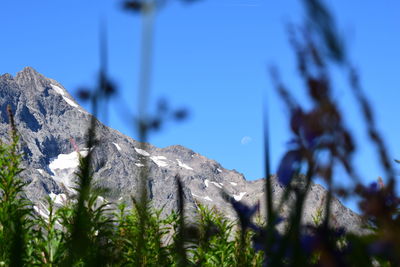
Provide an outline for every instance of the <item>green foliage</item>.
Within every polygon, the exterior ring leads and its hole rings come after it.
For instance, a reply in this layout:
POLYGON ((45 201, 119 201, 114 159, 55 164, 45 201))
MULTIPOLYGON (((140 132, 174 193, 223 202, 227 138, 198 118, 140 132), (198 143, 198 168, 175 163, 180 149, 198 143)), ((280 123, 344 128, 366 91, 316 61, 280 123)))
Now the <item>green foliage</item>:
POLYGON ((34 248, 32 252, 32 263, 43 266, 53 266, 59 264, 65 252, 65 236, 64 232, 60 230, 60 225, 61 213, 66 209, 64 208, 56 210, 53 203, 50 198, 46 198, 49 213, 47 218, 43 217, 39 215, 35 215, 34 220, 37 228, 33 235, 33 239, 31 241, 31 247, 34 248))
MULTIPOLYGON (((48 197, 41 208, 45 213, 35 213, 23 194, 24 183, 17 177, 23 169, 19 169, 20 155, 16 153, 18 138, 14 138, 11 145, 0 144, 1 178, 0 227, 1 265, 20 266, 26 265, 49 266, 178 266, 179 252, 176 248, 180 215, 175 212, 161 217, 162 211, 153 209, 149 201, 144 204, 133 202, 133 208, 129 209, 122 203, 115 209, 110 208, 114 205, 101 200, 97 192, 88 182, 86 187, 80 183, 77 189, 77 199, 68 201, 62 207, 56 208, 52 200, 48 197), (146 213, 144 231, 141 231, 141 217, 146 213), (83 204, 78 200, 85 194, 83 204)), ((240 229, 215 210, 211 210, 199 204, 199 216, 195 225, 185 226, 183 235, 184 253, 188 255, 187 264, 195 266, 259 266, 262 260, 261 254, 254 251, 251 246, 251 232, 246 232, 245 244, 240 243, 240 229)), ((81 158, 81 162, 77 174, 80 181, 88 177, 79 177, 88 174, 85 158, 81 158)))
POLYGON ((27 244, 29 237, 31 225, 28 217, 31 211, 29 202, 23 198, 23 192, 24 182, 17 176, 23 171, 19 166, 21 156, 18 152, 18 136, 14 124, 11 112, 9 112, 11 125, 11 144, 6 144, 0 141, 0 264, 4 265, 21 266, 26 260, 28 255, 27 244))
POLYGON ((262 254, 255 252, 251 245, 252 232, 246 231, 244 234, 245 237, 243 245, 241 239, 242 233, 241 229, 235 224, 227 219, 220 213, 214 209, 210 209, 198 203, 198 208, 199 217, 197 221, 198 236, 192 241, 191 252, 193 256, 190 260, 197 266, 258 266, 262 260, 262 254))
POLYGON ((193 261, 198 264, 202 264, 204 266, 213 266, 217 265, 224 266, 231 266, 235 261, 235 244, 233 239, 232 241, 233 223, 227 221, 222 215, 199 204, 198 234, 198 238, 194 240, 192 248, 193 257, 193 261))
MULTIPOLYGON (((92 174, 90 164, 90 155, 80 158, 80 165, 76 174, 78 178, 75 198, 70 198, 62 207, 56 207, 50 198, 45 199, 39 210, 32 209, 32 204, 25 198, 23 181, 18 177, 22 171, 20 167, 21 156, 18 152, 18 136, 13 129, 11 145, 0 143, 0 265, 13 266, 264 266, 268 261, 277 266, 294 263, 287 255, 304 252, 308 257, 298 258, 303 261, 302 267, 335 262, 340 265, 342 260, 355 266, 370 266, 374 263, 383 266, 390 266, 394 261, 392 254, 379 253, 369 254, 372 248, 380 249, 386 245, 379 240, 383 234, 382 223, 378 220, 370 235, 359 236, 347 233, 339 234, 336 230, 325 228, 322 206, 313 217, 313 224, 309 229, 308 240, 299 241, 297 247, 293 245, 293 240, 303 238, 288 227, 286 233, 276 234, 259 216, 255 223, 248 221, 246 216, 241 224, 230 221, 215 209, 210 209, 198 203, 198 216, 189 223, 181 212, 173 212, 167 215, 151 207, 151 201, 137 202, 132 198, 132 209, 123 204, 116 205, 103 200, 99 194, 100 190, 92 185, 92 174), (270 244, 265 251, 259 248, 266 244, 270 244), (250 227, 242 229, 243 222, 250 227), (266 250, 267 256, 263 257, 266 250)), ((245 207, 237 204, 242 211, 246 211, 245 207)))
POLYGON ((109 203, 101 200, 98 190, 94 189, 92 185, 92 173, 90 164, 91 156, 91 152, 85 157, 80 156, 80 164, 76 175, 78 176, 77 199, 75 202, 71 202, 71 207, 62 211, 61 224, 66 230, 65 234, 66 248, 66 256, 61 264, 70 266, 73 265, 79 265, 84 263, 88 265, 100 265, 110 261, 113 256, 111 239, 114 235, 115 230, 113 226, 114 220, 111 211, 109 203))
POLYGON ((162 219, 161 216, 161 210, 154 210, 149 207, 149 202, 142 206, 134 202, 134 208, 128 211, 124 205, 120 205, 119 209, 117 229, 118 236, 116 241, 121 254, 121 262, 129 265, 138 266, 140 262, 140 266, 167 266, 172 264, 172 259, 168 256, 172 246, 167 244, 169 235, 172 234, 173 225, 177 224, 177 216, 172 214, 162 219), (139 217, 144 211, 140 209, 147 209, 147 217, 143 232, 140 231, 140 222, 139 217), (142 239, 142 243, 137 242, 142 239), (141 239, 138 237, 142 235, 141 239), (140 258, 136 257, 137 254, 140 258))
POLYGON ((320 208, 316 210, 315 214, 312 215, 312 220, 315 225, 316 226, 320 226, 320 225, 323 221, 323 210, 321 206, 320 208))

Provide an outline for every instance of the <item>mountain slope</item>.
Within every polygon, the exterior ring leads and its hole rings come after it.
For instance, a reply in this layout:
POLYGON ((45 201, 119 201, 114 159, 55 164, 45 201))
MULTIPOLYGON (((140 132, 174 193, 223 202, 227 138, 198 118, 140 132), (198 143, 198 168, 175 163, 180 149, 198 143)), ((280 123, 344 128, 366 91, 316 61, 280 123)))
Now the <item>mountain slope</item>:
MULTIPOLYGON (((167 213, 176 207, 177 196, 176 191, 175 176, 179 175, 183 181, 185 204, 191 214, 196 211, 196 201, 215 207, 231 218, 235 218, 235 214, 228 203, 221 196, 221 188, 236 199, 251 204, 261 201, 261 210, 263 210, 264 181, 262 179, 254 181, 246 181, 243 175, 233 170, 227 170, 217 162, 179 145, 162 148, 158 148, 148 144, 145 150, 141 150, 139 142, 97 122, 97 137, 100 141, 94 149, 94 179, 97 185, 111 189, 104 197, 110 201, 122 201, 129 202, 131 196, 136 194, 142 158, 147 159, 149 170, 148 184, 149 194, 155 207, 164 209, 167 213)), ((28 184, 26 194, 36 204, 49 194, 59 205, 73 191, 74 181, 74 172, 78 163, 78 156, 73 144, 84 154, 88 151, 85 147, 85 136, 91 115, 76 103, 74 99, 61 84, 38 73, 28 66, 14 77, 9 74, 0 75, 0 138, 6 139, 8 127, 7 105, 11 105, 21 138, 23 150, 25 154, 24 163, 25 171, 21 174, 28 184)), ((334 199, 332 203, 333 225, 339 227, 344 227, 349 230, 358 232, 361 221, 357 215, 334 199)), ((304 222, 311 222, 318 209, 323 208, 326 191, 319 185, 313 184, 307 199, 304 218, 304 222)), ((277 182, 275 177, 271 177, 276 202, 282 194, 283 189, 277 182)), ((287 206, 282 209, 283 216, 287 215, 287 206)))

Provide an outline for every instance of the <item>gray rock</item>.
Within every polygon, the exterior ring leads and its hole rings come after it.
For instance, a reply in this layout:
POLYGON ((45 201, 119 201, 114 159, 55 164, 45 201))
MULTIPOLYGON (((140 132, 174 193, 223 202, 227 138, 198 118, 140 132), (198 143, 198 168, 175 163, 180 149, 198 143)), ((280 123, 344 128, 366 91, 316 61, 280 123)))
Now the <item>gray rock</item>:
MULTIPOLYGON (((189 217, 193 217, 198 202, 216 208, 232 219, 236 218, 234 211, 221 195, 221 190, 225 190, 231 196, 250 205, 254 205, 260 201, 262 212, 264 208, 264 179, 247 182, 243 175, 234 170, 225 169, 217 162, 179 145, 160 148, 147 144, 143 146, 133 139, 96 121, 98 143, 94 149, 94 179, 97 186, 108 188, 109 192, 104 197, 109 201, 115 202, 120 201, 130 202, 131 197, 136 195, 142 164, 146 162, 148 173, 147 185, 153 205, 157 208, 164 207, 164 214, 176 209, 177 197, 175 176, 180 176, 184 186, 184 197, 189 217)), ((88 151, 85 146, 87 127, 92 116, 75 102, 73 98, 61 84, 40 74, 28 66, 14 77, 9 74, 0 75, 0 136, 3 141, 7 139, 9 127, 6 106, 11 104, 22 143, 22 149, 25 154, 23 164, 26 170, 21 174, 27 182, 26 194, 36 205, 49 195, 60 204, 67 195, 73 194, 74 174, 77 164, 78 155, 73 144, 84 154, 88 151)), ((334 198, 332 202, 332 224, 336 227, 343 227, 350 231, 360 232, 361 218, 334 198)), ((304 223, 311 223, 318 209, 323 208, 326 192, 322 186, 313 183, 307 199, 304 212, 304 223)), ((271 176, 275 207, 285 189, 277 182, 276 177, 271 176)), ((288 205, 280 211, 283 217, 288 216, 288 205)))

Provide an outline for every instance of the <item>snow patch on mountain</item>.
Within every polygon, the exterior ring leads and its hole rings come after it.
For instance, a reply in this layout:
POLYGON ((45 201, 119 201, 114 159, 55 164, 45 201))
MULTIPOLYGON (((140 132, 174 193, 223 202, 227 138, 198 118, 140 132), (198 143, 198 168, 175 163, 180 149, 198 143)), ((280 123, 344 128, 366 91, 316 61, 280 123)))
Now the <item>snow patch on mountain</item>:
POLYGON ((77 108, 79 107, 75 102, 65 96, 65 91, 60 87, 53 84, 50 84, 50 85, 57 93, 61 95, 66 102, 71 106, 77 108))
POLYGON ((246 193, 247 192, 240 192, 239 195, 233 195, 233 196, 236 201, 240 201, 246 193))
POLYGON ((39 215, 48 220, 49 218, 49 211, 44 205, 40 203, 43 206, 41 207, 34 205, 33 208, 39 215))
POLYGON ((205 196, 207 197, 204 197, 204 199, 209 201, 213 201, 209 196, 205 196))
POLYGON ((67 200, 67 196, 64 194, 56 194, 52 192, 49 195, 49 196, 53 202, 60 205, 64 205, 65 204, 67 200))
POLYGON ((79 152, 74 151, 68 154, 58 154, 57 158, 50 162, 49 167, 52 171, 59 169, 63 169, 76 168, 79 164, 79 154, 83 157, 87 156, 88 151, 87 150, 83 150, 78 153, 79 152))
POLYGON ((79 106, 77 104, 70 99, 65 97, 63 97, 64 99, 69 105, 77 108, 79 106))
POLYGON ((178 159, 175 160, 177 161, 179 166, 186 169, 191 170, 192 170, 194 169, 189 166, 183 163, 178 159))
POLYGON ((68 154, 62 154, 58 155, 55 159, 50 162, 49 167, 53 174, 53 179, 57 182, 63 185, 68 189, 71 190, 74 185, 72 179, 77 168, 79 164, 79 154, 82 156, 84 157, 88 154, 88 150, 83 150, 78 153, 75 151, 68 154))
POLYGON ((118 151, 121 151, 121 146, 120 148, 119 144, 113 142, 114 146, 116 147, 118 151))
POLYGON ((45 171, 41 169, 36 169, 42 176, 45 175, 45 171))
POLYGON ((139 154, 145 156, 150 156, 150 154, 146 151, 139 148, 135 148, 135 151, 139 154))
POLYGON ((210 182, 212 183, 219 188, 223 189, 222 188, 222 187, 220 183, 214 182, 210 182))
POLYGON ((193 196, 197 198, 199 198, 209 201, 214 201, 208 196, 202 197, 193 193, 191 193, 192 195, 193 196))
POLYGON ((162 156, 153 156, 149 158, 160 167, 164 167, 168 166, 167 162, 164 161, 167 160, 166 157, 162 156))
POLYGON ((60 87, 53 84, 50 84, 50 85, 53 89, 54 90, 59 94, 61 94, 63 97, 65 94, 64 90, 60 87))

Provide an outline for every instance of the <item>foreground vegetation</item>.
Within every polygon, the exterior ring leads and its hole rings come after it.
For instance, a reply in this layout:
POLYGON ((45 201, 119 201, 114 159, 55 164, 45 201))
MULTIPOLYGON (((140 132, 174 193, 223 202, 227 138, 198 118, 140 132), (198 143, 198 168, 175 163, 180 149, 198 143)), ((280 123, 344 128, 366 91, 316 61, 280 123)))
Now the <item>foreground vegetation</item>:
POLYGON ((377 266, 398 266, 398 256, 397 251, 400 240, 397 236, 399 227, 398 198, 390 194, 385 186, 374 184, 362 191, 364 200, 369 202, 369 214, 371 234, 358 236, 346 232, 342 229, 333 229, 325 223, 325 217, 320 210, 314 217, 314 225, 300 226, 298 214, 295 209, 285 232, 277 232, 274 226, 280 219, 278 215, 270 225, 263 223, 261 218, 255 221, 254 214, 259 207, 250 207, 231 199, 227 199, 238 214, 238 223, 228 221, 222 214, 198 204, 198 216, 195 221, 189 224, 184 219, 182 196, 182 185, 177 178, 179 200, 178 211, 162 217, 161 210, 154 210, 149 201, 138 201, 132 198, 132 208, 128 208, 123 204, 109 203, 100 197, 92 185, 92 175, 90 165, 90 153, 85 157, 80 157, 80 165, 76 174, 79 179, 76 189, 76 196, 66 200, 56 208, 49 196, 41 206, 34 206, 24 195, 24 183, 19 176, 23 170, 19 167, 21 159, 17 131, 10 111, 11 133, 11 142, 0 144, 0 266, 283 266, 377 266))
POLYGON ((155 266, 188 266, 192 265, 213 266, 230 266, 234 265, 253 266, 261 265, 263 255, 251 247, 251 233, 247 231, 243 245, 239 240, 240 236, 232 223, 217 212, 198 205, 198 217, 195 224, 185 228, 185 233, 180 232, 180 213, 173 212, 162 219, 161 210, 153 210, 148 201, 143 205, 132 199, 133 208, 128 209, 122 204, 118 205, 106 202, 88 185, 84 193, 85 158, 81 158, 80 168, 77 174, 81 178, 76 198, 65 200, 63 205, 57 208, 49 197, 42 206, 35 206, 24 197, 24 183, 19 177, 21 170, 19 166, 21 156, 18 152, 18 138, 14 129, 11 145, 2 143, 0 147, 0 183, 1 187, 0 210, 0 265, 5 266, 155 266), (140 231, 141 216, 145 216, 144 231, 140 231), (179 243, 184 243, 183 250, 179 248, 179 243), (184 241, 178 240, 183 233, 184 237, 184 241))
MULTIPOLYGON (((66 201, 62 207, 55 207, 50 198, 41 207, 36 207, 25 197, 20 165, 21 157, 17 132, 11 110, 9 114, 11 141, 0 143, 0 265, 11 266, 210 266, 400 266, 400 200, 396 192, 396 181, 395 172, 383 141, 377 129, 372 110, 362 90, 357 72, 347 58, 332 17, 320 0, 303 0, 309 22, 304 28, 291 27, 289 32, 291 43, 297 57, 299 75, 311 100, 309 106, 297 102, 280 78, 277 68, 271 68, 271 76, 277 91, 287 106, 292 137, 288 151, 283 157, 278 169, 279 182, 286 188, 279 207, 286 203, 290 195, 295 195, 295 201, 291 202, 286 230, 279 233, 275 227, 282 219, 279 215, 280 210, 273 207, 273 197, 270 179, 265 180, 266 219, 256 223, 254 218, 259 207, 251 207, 227 197, 227 203, 235 209, 238 218, 237 222, 231 222, 218 212, 199 205, 198 217, 192 224, 185 220, 182 184, 177 176, 177 191, 179 199, 176 211, 163 218, 160 211, 152 209, 146 191, 147 167, 141 168, 138 191, 132 201, 132 209, 120 204, 103 202, 92 182, 91 149, 96 143, 95 137, 94 118, 89 127, 87 145, 89 152, 87 156, 81 158, 77 174, 76 196, 66 201), (332 96, 333 84, 330 78, 330 70, 332 65, 344 72, 366 125, 367 133, 376 149, 384 174, 377 182, 365 185, 352 164, 352 157, 356 148, 351 133, 346 127, 340 107, 332 96), (358 236, 341 229, 332 228, 330 224, 330 201, 335 194, 344 197, 358 196, 362 216, 370 230, 369 234, 358 236), (322 179, 327 185, 326 207, 314 215, 314 225, 301 225, 304 202, 311 184, 316 177, 322 179), (353 182, 345 188, 336 188, 334 182, 334 171, 339 164, 353 182), (306 183, 299 187, 296 179, 301 173, 306 183)), ((94 92, 83 92, 82 96, 93 101, 93 114, 97 116, 97 102, 102 97, 107 97, 115 91, 109 82, 106 71, 107 66, 103 65, 100 73, 98 89, 94 92)), ((148 131, 158 129, 166 116, 156 117, 149 121, 146 112, 142 110, 137 123, 140 141, 146 141, 148 131)), ((126 8, 152 18, 154 11, 147 1, 133 1, 126 1, 126 8)), ((266 177, 270 176, 269 155, 269 131, 266 123, 265 132, 266 177)), ((140 89, 142 96, 146 96, 148 80, 147 69, 142 66, 144 70, 140 89)), ((142 100, 147 97, 139 97, 138 107, 147 105, 142 100)), ((144 40, 144 50, 149 49, 149 41, 144 40)))

